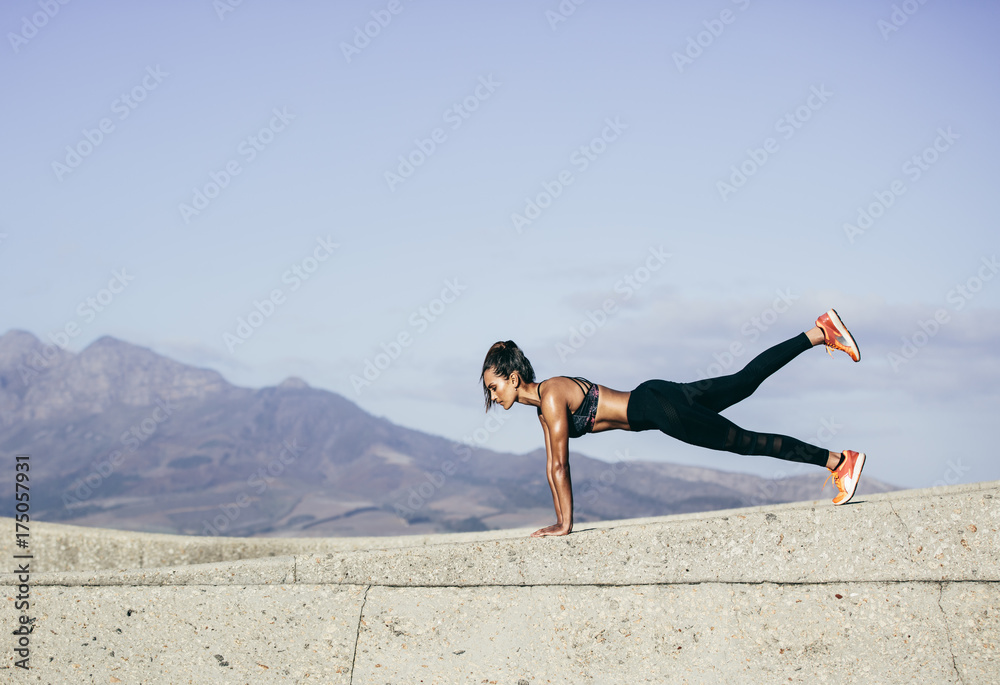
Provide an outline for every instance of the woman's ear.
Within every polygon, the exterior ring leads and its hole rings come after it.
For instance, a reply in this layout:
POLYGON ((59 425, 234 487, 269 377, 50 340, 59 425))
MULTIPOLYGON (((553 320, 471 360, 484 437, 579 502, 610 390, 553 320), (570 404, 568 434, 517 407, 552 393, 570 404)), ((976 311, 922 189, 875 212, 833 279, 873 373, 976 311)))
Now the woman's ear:
POLYGON ((519 375, 516 371, 511 373, 509 377, 509 381, 513 386, 516 390, 519 386, 521 380, 519 375))

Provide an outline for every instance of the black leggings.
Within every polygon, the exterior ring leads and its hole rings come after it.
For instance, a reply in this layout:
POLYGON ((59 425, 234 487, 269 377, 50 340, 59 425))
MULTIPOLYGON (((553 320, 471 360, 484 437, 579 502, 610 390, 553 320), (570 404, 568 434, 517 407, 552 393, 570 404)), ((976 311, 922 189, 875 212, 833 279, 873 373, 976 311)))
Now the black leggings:
POLYGON ((740 371, 734 374, 690 383, 678 383, 662 380, 648 380, 631 392, 627 408, 627 419, 632 431, 657 429, 688 444, 745 455, 763 455, 785 460, 826 466, 829 454, 826 450, 785 435, 752 432, 741 428, 718 413, 750 396, 764 380, 795 357, 813 345, 804 333, 766 350, 752 360, 740 371))

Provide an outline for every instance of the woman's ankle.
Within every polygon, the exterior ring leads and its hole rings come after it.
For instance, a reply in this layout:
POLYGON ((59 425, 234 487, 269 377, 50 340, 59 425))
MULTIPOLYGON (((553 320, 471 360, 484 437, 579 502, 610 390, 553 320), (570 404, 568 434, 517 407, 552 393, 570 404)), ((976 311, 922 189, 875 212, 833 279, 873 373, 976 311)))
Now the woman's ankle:
POLYGON ((845 458, 842 452, 840 453, 836 453, 830 452, 828 459, 827 466, 828 470, 835 472, 843 463, 845 458), (835 466, 831 467, 830 463, 836 461, 835 466))

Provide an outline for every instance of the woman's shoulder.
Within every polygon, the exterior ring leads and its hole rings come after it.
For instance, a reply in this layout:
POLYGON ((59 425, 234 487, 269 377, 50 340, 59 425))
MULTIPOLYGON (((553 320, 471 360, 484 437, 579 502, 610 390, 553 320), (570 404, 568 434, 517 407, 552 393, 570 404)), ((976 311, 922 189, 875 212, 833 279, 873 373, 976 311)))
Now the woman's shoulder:
POLYGON ((566 376, 553 376, 537 382, 540 389, 544 383, 546 389, 551 388, 564 387, 567 383, 571 385, 573 384, 572 377, 566 376))
POLYGON ((598 385, 583 377, 569 376, 555 376, 539 381, 537 388, 540 400, 542 395, 542 386, 545 386, 544 394, 547 396, 553 393, 557 396, 573 396, 581 390, 585 393, 590 391, 591 388, 598 385))

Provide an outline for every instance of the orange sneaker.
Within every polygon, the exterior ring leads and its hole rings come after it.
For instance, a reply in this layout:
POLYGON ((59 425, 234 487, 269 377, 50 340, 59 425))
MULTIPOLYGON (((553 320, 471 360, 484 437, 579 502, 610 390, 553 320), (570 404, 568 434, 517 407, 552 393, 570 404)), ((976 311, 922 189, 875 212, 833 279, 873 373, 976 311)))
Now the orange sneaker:
POLYGON ((832 356, 832 349, 844 351, 856 362, 860 361, 860 351, 852 336, 834 309, 830 309, 816 320, 816 326, 820 327, 824 333, 827 352, 832 356))
POLYGON ((832 501, 834 505, 840 505, 849 502, 854 496, 866 458, 866 454, 848 450, 842 451, 843 459, 837 470, 832 470, 824 484, 832 478, 839 492, 832 501))

